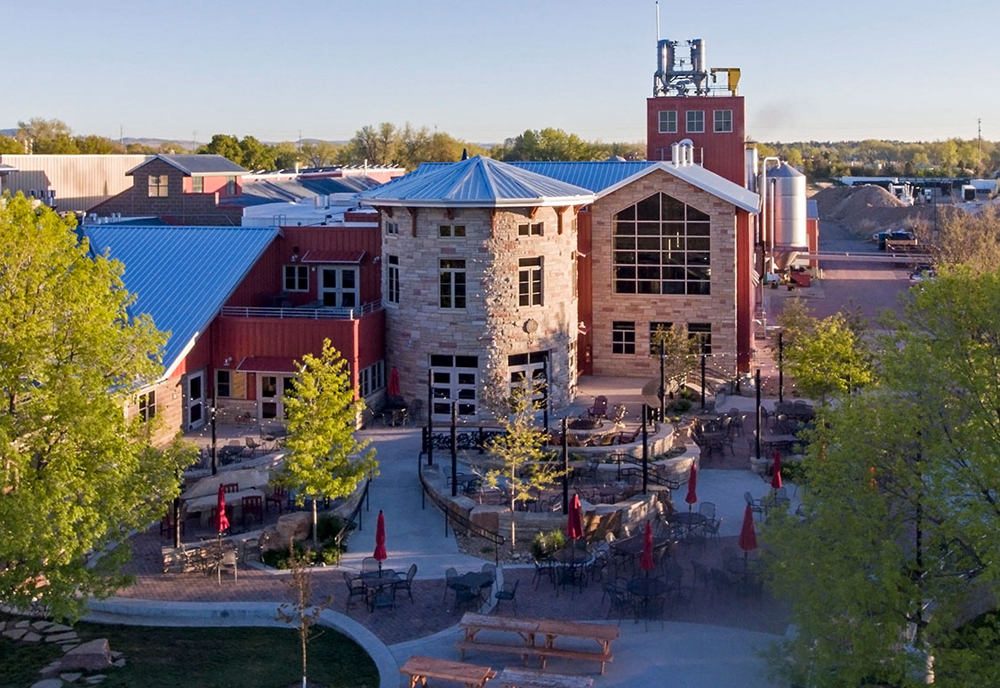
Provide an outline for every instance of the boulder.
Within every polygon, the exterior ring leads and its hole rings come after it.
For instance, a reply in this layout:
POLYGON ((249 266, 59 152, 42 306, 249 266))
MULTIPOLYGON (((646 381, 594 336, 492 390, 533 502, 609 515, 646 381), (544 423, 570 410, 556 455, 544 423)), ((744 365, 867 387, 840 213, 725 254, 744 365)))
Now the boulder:
POLYGON ((52 643, 75 642, 79 640, 78 636, 74 631, 64 633, 50 634, 46 636, 46 642, 52 643))
POLYGON ((112 660, 109 645, 107 639, 97 639, 80 645, 66 653, 60 663, 62 670, 71 670, 94 671, 106 669, 112 666, 112 660))
MULTIPOLYGON (((283 549, 287 549, 291 541, 299 541, 308 537, 311 530, 312 520, 312 516, 311 512, 293 512, 279 516, 276 527, 278 546, 283 549)), ((273 546, 269 549, 276 549, 273 546)))
POLYGON ((73 683, 82 677, 82 673, 78 672, 69 672, 67 673, 61 673, 60 676, 61 679, 69 683, 73 683))
POLYGON ((37 682, 31 685, 31 688, 61 688, 63 685, 63 681, 57 678, 48 678, 37 682))
POLYGON ((34 643, 38 643, 43 638, 40 634, 33 632, 27 632, 21 639, 22 642, 34 643))

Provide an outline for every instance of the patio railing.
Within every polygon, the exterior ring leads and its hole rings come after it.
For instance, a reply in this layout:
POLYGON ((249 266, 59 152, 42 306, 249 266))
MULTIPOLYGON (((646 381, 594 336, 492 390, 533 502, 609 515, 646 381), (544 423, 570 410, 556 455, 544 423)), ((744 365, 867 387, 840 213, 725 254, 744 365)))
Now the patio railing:
POLYGON ((494 545, 495 565, 499 565, 499 548, 505 541, 504 536, 472 522, 460 512, 451 504, 440 498, 437 493, 430 489, 427 484, 418 457, 418 473, 424 495, 445 514, 445 531, 446 537, 449 523, 454 531, 462 531, 471 535, 485 539, 494 545))
POLYGON ((356 308, 322 307, 260 307, 226 306, 222 308, 221 314, 228 317, 257 318, 301 319, 319 320, 324 319, 352 320, 358 319, 365 315, 378 311, 382 306, 380 301, 373 301, 356 308))

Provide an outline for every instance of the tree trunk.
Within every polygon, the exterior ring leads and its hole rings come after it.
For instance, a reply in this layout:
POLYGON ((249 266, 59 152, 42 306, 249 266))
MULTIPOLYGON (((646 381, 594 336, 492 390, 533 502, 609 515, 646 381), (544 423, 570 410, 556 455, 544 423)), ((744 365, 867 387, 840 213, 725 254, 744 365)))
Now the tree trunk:
POLYGON ((312 501, 312 542, 314 551, 318 551, 318 535, 317 531, 318 521, 318 514, 317 499, 315 496, 312 501))
POLYGON ((510 548, 511 554, 514 554, 516 550, 515 539, 516 534, 514 517, 516 500, 512 499, 510 506, 511 515, 510 536, 510 548))

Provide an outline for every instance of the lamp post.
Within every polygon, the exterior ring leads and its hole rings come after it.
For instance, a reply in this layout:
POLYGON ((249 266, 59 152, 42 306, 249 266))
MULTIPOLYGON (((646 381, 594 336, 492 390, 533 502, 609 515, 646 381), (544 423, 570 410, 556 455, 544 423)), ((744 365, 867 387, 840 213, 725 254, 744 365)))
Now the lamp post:
POLYGON ((761 400, 761 386, 760 369, 758 368, 755 374, 756 408, 756 427, 755 431, 756 441, 756 459, 761 460, 761 436, 762 422, 761 413, 762 409, 761 400))
POLYGON ((451 437, 451 468, 452 488, 451 492, 453 497, 457 496, 457 402, 452 400, 451 407, 451 437))
POLYGON ((706 359, 707 355, 706 350, 706 344, 704 340, 702 340, 701 345, 701 409, 705 410, 706 398, 705 392, 706 382, 706 359))
POLYGON ((778 400, 783 403, 783 347, 784 349, 783 340, 783 332, 779 331, 778 336, 778 365, 779 381, 778 400))
POLYGON ((210 408, 211 436, 211 464, 212 476, 217 475, 218 471, 217 436, 217 430, 216 425, 217 415, 217 410, 214 404, 210 408))
POLYGON ((563 493, 562 500, 562 514, 567 516, 569 507, 568 487, 569 465, 568 438, 568 418, 562 418, 562 451, 563 465, 562 488, 563 493))
POLYGON ((543 360, 543 386, 542 393, 544 437, 544 441, 547 446, 549 435, 549 401, 548 378, 548 355, 543 360))
POLYGON ((433 423, 434 407, 433 384, 433 370, 428 368, 428 411, 426 440, 427 442, 427 466, 433 465, 433 450, 434 446, 433 437, 433 423))
POLYGON ((643 495, 647 494, 648 472, 648 428, 647 424, 648 408, 645 402, 642 406, 642 433, 643 441, 642 464, 642 485, 643 495))

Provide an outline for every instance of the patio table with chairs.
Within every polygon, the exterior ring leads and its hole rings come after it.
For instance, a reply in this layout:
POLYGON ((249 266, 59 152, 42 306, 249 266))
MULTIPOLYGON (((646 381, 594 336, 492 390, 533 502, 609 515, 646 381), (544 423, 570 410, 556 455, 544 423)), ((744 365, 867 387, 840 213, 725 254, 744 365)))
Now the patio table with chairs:
MULTIPOLYGON (((189 498, 183 502, 182 510, 185 518, 197 513, 199 517, 200 526, 206 527, 210 525, 211 513, 218 505, 217 495, 189 498)), ((229 491, 224 493, 227 510, 233 509, 233 522, 242 523, 244 515, 243 511, 244 497, 256 497, 263 501, 264 492, 256 488, 243 489, 245 490, 229 491)))

